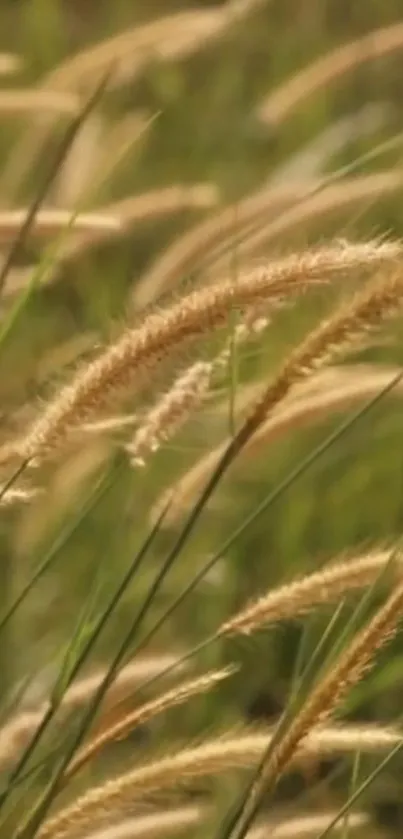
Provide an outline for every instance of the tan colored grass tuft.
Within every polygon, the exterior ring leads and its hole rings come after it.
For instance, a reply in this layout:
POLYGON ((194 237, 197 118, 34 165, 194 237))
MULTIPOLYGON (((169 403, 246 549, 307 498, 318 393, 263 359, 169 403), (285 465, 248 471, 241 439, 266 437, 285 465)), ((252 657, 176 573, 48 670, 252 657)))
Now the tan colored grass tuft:
MULTIPOLYGON (((387 565, 393 555, 391 551, 381 551, 340 562, 335 562, 318 571, 287 583, 269 592, 222 624, 217 633, 218 637, 240 633, 249 634, 260 628, 279 621, 297 617, 318 606, 336 601, 342 598, 349 592, 363 588, 372 583, 387 565)), ((403 566, 400 558, 396 569, 398 576, 402 574, 403 566)), ((395 570, 393 563, 391 568, 395 570)))
MULTIPOLYGON (((23 439, 2 449, 0 458, 4 460, 16 454, 24 459, 36 458, 60 446, 70 431, 85 421, 92 419, 128 386, 134 387, 136 378, 154 368, 187 341, 206 334, 226 323, 229 312, 234 308, 244 311, 260 302, 274 301, 304 291, 307 287, 345 275, 354 270, 370 268, 395 260, 401 252, 400 244, 374 242, 360 245, 338 245, 293 255, 241 276, 236 284, 226 281, 206 289, 197 290, 185 297, 178 303, 158 313, 148 315, 140 327, 126 330, 121 337, 79 372, 56 396, 27 433, 23 439)), ((264 404, 259 413, 264 420, 264 404)), ((285 387, 281 373, 281 388, 285 387)), ((276 394, 280 385, 276 384, 276 394)))
POLYGON ((188 806, 172 810, 166 810, 145 815, 141 815, 123 820, 116 819, 116 824, 95 831, 91 828, 90 839, 139 839, 143 837, 152 837, 162 835, 176 834, 177 831, 188 830, 198 825, 204 816, 204 809, 196 806, 188 806))
POLYGON ((329 84, 345 74, 354 70, 360 65, 380 58, 401 49, 403 45, 403 23, 398 22, 386 27, 371 31, 351 42, 343 45, 327 53, 322 57, 314 61, 310 65, 282 84, 261 104, 258 110, 259 118, 277 127, 307 98, 319 90, 324 88, 328 89, 329 84))
MULTIPOLYGON (((104 701, 103 710, 127 698, 141 684, 154 676, 161 674, 169 667, 178 662, 178 656, 167 655, 140 658, 122 669, 109 689, 104 701)), ((0 766, 15 760, 16 756, 27 744, 49 709, 49 701, 45 701, 33 710, 23 710, 10 719, 0 730, 0 766)), ((81 679, 70 687, 63 698, 60 709, 63 715, 70 713, 87 702, 95 692, 105 676, 105 669, 99 669, 92 674, 81 679)))
POLYGON ((228 667, 224 669, 209 672, 200 677, 183 682, 154 699, 127 713, 123 717, 90 741, 75 757, 65 773, 64 780, 68 780, 107 745, 112 742, 126 737, 136 727, 144 724, 156 716, 170 709, 187 701, 192 697, 209 691, 222 681, 230 676, 234 671, 234 667, 228 667))
MULTIPOLYGON (((312 378, 296 387, 295 392, 286 398, 282 407, 266 420, 249 441, 240 454, 238 463, 244 463, 246 457, 259 455, 261 447, 272 443, 287 433, 311 423, 320 421, 332 412, 343 411, 356 403, 374 396, 396 378, 401 368, 386 367, 384 368, 361 364, 338 369, 334 368, 316 373, 312 378)), ((164 491, 151 510, 151 519, 155 520, 162 508, 164 508, 168 497, 172 499, 164 522, 165 526, 174 524, 190 507, 210 474, 218 463, 229 442, 229 438, 200 458, 183 476, 175 486, 164 491)), ((255 400, 260 385, 253 384, 249 390, 247 404, 242 407, 250 410, 251 400, 249 393, 250 389, 255 400)), ((403 382, 399 382, 391 392, 391 396, 401 398, 403 391, 403 382)), ((228 413, 228 400, 226 399, 224 408, 228 413)), ((237 401, 241 401, 242 392, 237 401)))
MULTIPOLYGON (((90 790, 44 823, 38 833, 38 839, 65 839, 71 831, 87 829, 98 816, 117 811, 122 818, 124 808, 148 794, 157 792, 165 788, 174 787, 193 778, 214 775, 224 772, 253 765, 261 758, 270 741, 271 732, 240 734, 236 736, 221 736, 193 748, 189 748, 155 762, 137 768, 90 790)), ((401 741, 403 735, 397 731, 368 726, 364 727, 347 726, 342 729, 330 727, 311 732, 307 737, 304 748, 295 758, 304 761, 314 755, 355 753, 357 749, 377 753, 391 748, 401 741)))

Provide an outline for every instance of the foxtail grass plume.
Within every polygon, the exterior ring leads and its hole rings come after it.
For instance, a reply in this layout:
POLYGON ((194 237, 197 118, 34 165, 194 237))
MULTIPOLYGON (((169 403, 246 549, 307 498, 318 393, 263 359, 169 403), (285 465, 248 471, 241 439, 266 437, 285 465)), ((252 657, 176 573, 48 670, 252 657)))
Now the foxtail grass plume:
MULTIPOLYGON (((129 696, 142 683, 155 676, 163 673, 165 669, 179 663, 179 656, 166 655, 145 657, 128 664, 122 669, 109 689, 103 705, 103 710, 129 696)), ((39 706, 32 710, 22 710, 13 717, 0 729, 0 766, 15 761, 16 757, 29 741, 44 718, 49 708, 49 701, 45 701, 39 706)), ((72 684, 63 697, 60 710, 63 715, 67 714, 84 705, 93 695, 105 677, 105 669, 102 668, 72 684)))
POLYGON ((228 667, 223 669, 209 672, 199 677, 181 683, 165 693, 133 710, 114 722, 112 726, 108 727, 88 743, 77 755, 73 760, 65 773, 64 780, 68 780, 108 744, 126 736, 138 726, 144 724, 156 716, 170 709, 187 701, 192 697, 210 691, 218 684, 229 677, 234 671, 234 667, 228 667))
POLYGON ((267 417, 286 396, 296 384, 312 375, 318 369, 333 361, 339 355, 357 345, 363 336, 371 330, 380 326, 386 318, 395 315, 401 308, 403 297, 403 270, 395 267, 387 276, 377 277, 355 295, 351 301, 344 303, 328 318, 321 322, 290 355, 259 400, 238 433, 235 445, 241 448, 261 426, 267 417))
MULTIPOLYGON (((110 402, 130 386, 134 391, 136 378, 156 367, 161 360, 165 360, 184 343, 211 332, 224 324, 233 307, 244 311, 258 303, 278 300, 303 291, 311 285, 321 284, 359 269, 372 268, 395 260, 401 250, 400 245, 391 243, 368 243, 360 245, 338 245, 293 255, 241 276, 236 284, 227 281, 208 288, 194 291, 169 308, 147 316, 138 328, 127 329, 120 338, 80 371, 55 397, 20 441, 2 449, 0 457, 4 460, 13 455, 29 460, 39 457, 60 446, 70 431, 82 423, 96 417, 110 402)), ((263 421, 265 414, 263 406, 259 415, 263 421)), ((281 386, 284 391, 283 374, 281 386)))
MULTIPOLYGON (((219 736, 193 748, 188 748, 149 764, 140 766, 97 787, 91 789, 45 822, 38 831, 38 839, 65 839, 71 832, 88 830, 98 818, 118 812, 121 819, 124 815, 124 809, 145 796, 198 777, 217 775, 227 771, 255 765, 261 758, 270 741, 272 732, 259 733, 241 733, 235 737, 231 735, 219 736)), ((314 755, 320 758, 321 754, 353 754, 358 750, 364 752, 368 749, 370 753, 381 753, 397 745, 402 739, 402 732, 374 727, 362 727, 346 726, 341 729, 345 734, 341 737, 339 728, 326 727, 310 733, 306 739, 304 749, 294 758, 303 762, 314 755)))
POLYGON ((196 362, 179 375, 168 392, 161 397, 147 415, 139 426, 131 443, 126 447, 134 466, 144 466, 148 455, 156 451, 162 442, 169 440, 199 406, 208 393, 214 373, 227 368, 233 347, 239 345, 251 335, 262 331, 268 325, 268 318, 260 317, 253 308, 241 323, 236 326, 232 337, 227 340, 223 349, 211 362, 196 362))
POLYGON ((396 563, 392 562, 393 551, 380 551, 367 554, 361 557, 333 563, 320 570, 274 589, 237 613, 234 617, 223 623, 217 633, 219 637, 240 633, 249 634, 263 627, 279 621, 295 618, 318 606, 340 600, 349 592, 362 589, 374 582, 391 561, 391 569, 400 577, 403 573, 403 564, 399 556, 396 563))

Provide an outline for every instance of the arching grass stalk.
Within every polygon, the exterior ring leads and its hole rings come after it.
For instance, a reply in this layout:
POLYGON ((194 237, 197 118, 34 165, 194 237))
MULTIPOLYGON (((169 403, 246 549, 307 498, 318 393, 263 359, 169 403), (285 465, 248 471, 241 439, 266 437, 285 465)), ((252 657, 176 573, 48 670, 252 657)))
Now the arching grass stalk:
MULTIPOLYGON (((336 442, 355 426, 358 421, 375 407, 398 383, 403 377, 401 372, 362 406, 351 416, 345 420, 331 433, 283 479, 277 487, 269 493, 257 508, 235 531, 223 544, 213 556, 206 562, 180 594, 151 628, 137 646, 136 652, 143 650, 168 619, 192 592, 206 575, 230 548, 248 527, 256 521, 258 517, 273 505, 287 490, 297 480, 336 442)), ((148 689, 156 683, 159 679, 167 676, 177 668, 208 648, 213 643, 217 641, 217 634, 213 633, 186 653, 175 662, 145 682, 143 688, 148 689)))
MULTIPOLYGON (((100 687, 85 714, 81 724, 42 798, 18 834, 18 839, 27 839, 36 833, 59 787, 65 770, 84 736, 99 703, 130 648, 148 610, 165 578, 175 562, 198 520, 207 501, 228 468, 264 418, 271 405, 283 396, 294 380, 306 375, 313 363, 317 367, 318 359, 327 360, 350 336, 354 337, 370 325, 376 325, 385 313, 396 307, 396 298, 400 289, 398 277, 393 276, 384 284, 374 283, 363 294, 357 295, 353 305, 347 309, 343 307, 332 317, 319 326, 305 342, 291 354, 275 380, 269 386, 250 417, 246 420, 228 446, 207 484, 150 588, 100 687)), ((402 377, 400 372, 396 381, 402 377)), ((134 650, 138 653, 139 646, 134 650)))
MULTIPOLYGON (((183 591, 142 640, 138 646, 136 651, 143 649, 165 622, 195 588, 198 584, 219 559, 223 556, 241 534, 264 512, 283 495, 286 490, 313 465, 320 456, 355 425, 361 418, 379 403, 382 399, 403 377, 403 373, 399 373, 370 400, 350 417, 344 421, 318 446, 306 457, 296 467, 266 498, 258 507, 199 571, 183 591)), ((218 639, 215 632, 186 653, 175 662, 147 681, 143 686, 147 689, 156 683, 160 678, 168 675, 179 666, 206 649, 218 639)), ((323 646, 327 640, 339 615, 339 609, 337 609, 330 626, 323 638, 323 642, 315 652, 315 660, 311 662, 312 668, 316 663, 317 657, 322 654, 323 646)), ((351 629, 353 617, 349 623, 351 629)), ((367 603, 367 594, 364 598, 367 603)))

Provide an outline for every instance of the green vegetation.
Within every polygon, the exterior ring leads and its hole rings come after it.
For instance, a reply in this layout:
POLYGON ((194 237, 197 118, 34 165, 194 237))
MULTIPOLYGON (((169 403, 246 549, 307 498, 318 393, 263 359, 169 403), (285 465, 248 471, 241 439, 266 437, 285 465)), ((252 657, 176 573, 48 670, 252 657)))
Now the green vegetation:
MULTIPOLYGON (((0 567, 0 771, 0 836, 90 836, 99 828, 98 820, 58 833, 39 825, 48 815, 102 781, 201 742, 263 735, 287 709, 285 731, 327 663, 334 664, 338 641, 347 642, 397 587, 394 562, 344 595, 320 597, 313 607, 245 635, 224 633, 206 645, 219 626, 256 597, 339 560, 392 549, 400 563, 403 485, 401 316, 381 322, 390 299, 364 320, 364 331, 316 374, 314 358, 284 401, 275 399, 271 417, 277 426, 259 428, 202 501, 217 460, 210 462, 193 490, 183 493, 183 481, 212 450, 236 438, 258 397, 276 377, 292 350, 324 320, 373 282, 395 280, 398 305, 401 253, 385 246, 401 240, 403 20, 399 3, 290 0, 234 0, 225 4, 115 0, 109 2, 34 0, 29 4, 0 4, 0 228, 1 266, 0 567), (91 367, 128 327, 158 332, 191 292, 228 280, 238 289, 248 272, 286 270, 300 276, 302 294, 259 294, 252 306, 228 304, 219 317, 211 304, 206 328, 189 328, 189 340, 157 339, 129 379, 135 353, 110 377, 113 359, 101 368, 91 367), (236 664, 228 678, 115 738, 64 787, 63 775, 92 724, 93 735, 184 679, 236 664), (177 413, 148 416, 181 374, 199 362, 177 413), (108 676, 99 691, 68 702, 69 690, 94 671, 108 676), (121 666, 147 659, 146 675, 129 677, 129 689, 112 685, 121 666), (71 405, 63 387, 82 374, 84 399, 71 405), (56 402, 56 431, 36 424, 56 402), (172 664, 194 648, 198 650, 177 673, 172 664), (325 63, 301 77, 297 74, 322 58, 325 63), (207 562, 211 566, 195 585, 191 582, 207 562), (112 689, 101 712, 99 706, 110 681, 112 689), (368 256, 354 246, 369 242, 368 256)), ((354 807, 367 821, 343 818, 338 826, 342 836, 401 836, 401 753, 376 772, 401 731, 401 634, 394 635, 337 708, 338 722, 391 728, 394 738, 377 746, 331 747, 290 768, 264 797, 260 820, 274 819, 264 835, 321 836, 325 826, 283 835, 278 824, 302 813, 334 814, 374 771, 375 776, 354 807)), ((263 749, 248 742, 245 756, 230 757, 225 769, 181 777, 181 768, 169 770, 176 783, 149 789, 143 800, 120 803, 109 824, 180 807, 178 821, 148 830, 228 837, 230 819, 263 749)))

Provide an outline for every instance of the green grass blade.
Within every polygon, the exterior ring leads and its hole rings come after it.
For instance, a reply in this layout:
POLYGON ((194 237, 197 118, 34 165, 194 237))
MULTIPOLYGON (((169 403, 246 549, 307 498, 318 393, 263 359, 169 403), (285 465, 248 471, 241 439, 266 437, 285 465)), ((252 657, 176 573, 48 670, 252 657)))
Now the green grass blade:
MULTIPOLYGON (((53 777, 38 804, 19 834, 23 838, 34 835, 60 787, 64 772, 82 741, 95 716, 101 702, 114 679, 130 645, 131 639, 130 629, 117 652, 103 680, 92 698, 76 732, 65 751, 53 777)), ((76 662, 71 675, 70 684, 74 677, 101 632, 112 612, 126 590, 129 583, 144 561, 158 533, 169 506, 167 505, 152 529, 148 534, 107 608, 101 617, 94 632, 76 662)), ((23 754, 19 767, 18 772, 14 772, 9 781, 7 791, 3 799, 4 804, 11 793, 20 772, 24 769, 27 760, 23 754)), ((48 726, 55 713, 54 707, 48 711, 46 723, 41 726, 40 736, 48 726)), ((36 745, 40 737, 36 738, 36 745)))
POLYGON ((108 468, 98 480, 89 497, 78 513, 57 538, 47 553, 37 569, 29 581, 21 591, 0 619, 0 633, 2 632, 23 602, 43 576, 50 569, 57 558, 60 551, 83 523, 102 497, 109 489, 117 478, 120 471, 121 463, 115 463, 112 469, 108 468))
POLYGON ((403 738, 388 754, 375 769, 355 791, 348 799, 325 829, 316 839, 327 839, 333 829, 338 823, 343 818, 362 795, 377 778, 380 774, 389 764, 392 760, 401 750, 403 746, 403 738))

